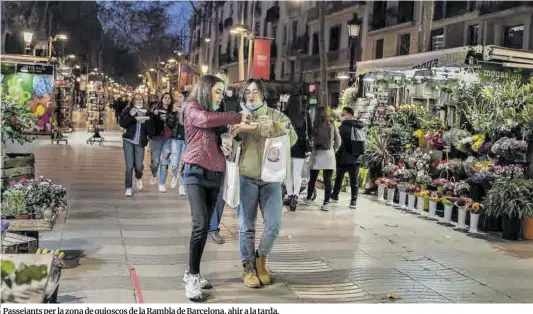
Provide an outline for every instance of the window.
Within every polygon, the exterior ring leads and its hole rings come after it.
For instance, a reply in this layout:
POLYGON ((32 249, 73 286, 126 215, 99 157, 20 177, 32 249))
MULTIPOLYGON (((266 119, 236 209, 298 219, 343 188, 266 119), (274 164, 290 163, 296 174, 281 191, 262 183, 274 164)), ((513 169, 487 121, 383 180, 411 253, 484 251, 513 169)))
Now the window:
POLYGON ((479 44, 479 25, 470 25, 468 29, 468 45, 474 46, 479 44))
POLYGON ((446 9, 446 16, 447 18, 456 16, 461 15, 467 12, 468 8, 468 1, 444 1, 446 9))
POLYGON ((284 25, 283 28, 283 35, 282 39, 283 39, 282 43, 285 44, 287 41, 287 25, 284 25))
POLYGON ((435 1, 434 4, 433 20, 439 20, 444 18, 444 13, 445 1, 435 1))
POLYGON ((409 33, 407 34, 400 35, 398 39, 397 54, 398 55, 402 56, 403 55, 408 55, 410 52, 410 35, 409 33))
POLYGON ((298 21, 293 21, 292 26, 292 35, 293 41, 296 40, 297 36, 298 28, 298 21))
POLYGON ((295 77, 295 61, 290 61, 290 80, 293 81, 294 81, 295 77))
POLYGON ((515 49, 523 49, 523 41, 524 29, 524 25, 516 25, 518 26, 505 27, 504 30, 504 44, 503 42, 504 47, 515 49))
POLYGON ((375 43, 374 59, 379 59, 383 58, 383 53, 384 39, 378 39, 380 40, 376 40, 375 43))
POLYGON ((281 79, 283 79, 285 70, 285 63, 283 60, 281 63, 281 79))
POLYGON ((316 55, 319 54, 319 40, 318 33, 313 33, 312 46, 312 55, 316 55))
POLYGON ((335 26, 330 28, 329 47, 329 51, 335 51, 339 50, 340 46, 341 27, 339 26, 335 26))
POLYGON ((261 36, 261 29, 260 22, 256 22, 254 28, 254 35, 257 36, 261 36))
POLYGON ((430 51, 436 51, 444 49, 444 29, 439 29, 433 30, 431 31, 430 40, 430 51))

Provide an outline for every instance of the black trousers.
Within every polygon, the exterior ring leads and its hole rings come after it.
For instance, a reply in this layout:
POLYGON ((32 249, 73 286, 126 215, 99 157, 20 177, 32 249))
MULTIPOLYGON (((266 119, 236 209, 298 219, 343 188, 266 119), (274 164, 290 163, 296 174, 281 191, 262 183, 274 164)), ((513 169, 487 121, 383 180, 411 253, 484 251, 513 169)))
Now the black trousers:
POLYGON ((351 195, 351 201, 357 201, 359 189, 358 174, 359 174, 360 164, 354 164, 350 165, 339 166, 336 171, 336 177, 332 195, 332 198, 337 199, 339 195, 342 183, 342 182, 347 171, 348 172, 350 181, 351 195))
POLYGON ((190 274, 200 274, 200 263, 208 235, 210 222, 217 199, 220 187, 214 188, 207 187, 197 184, 188 184, 186 187, 186 191, 191 209, 192 223, 192 229, 190 241, 189 266, 189 270, 190 274))
POLYGON ((333 172, 332 168, 327 170, 310 170, 310 180, 308 186, 308 192, 307 197, 308 201, 312 197, 315 187, 316 182, 320 171, 323 171, 323 178, 325 187, 324 204, 330 203, 329 202, 329 201, 332 189, 332 176, 333 172))

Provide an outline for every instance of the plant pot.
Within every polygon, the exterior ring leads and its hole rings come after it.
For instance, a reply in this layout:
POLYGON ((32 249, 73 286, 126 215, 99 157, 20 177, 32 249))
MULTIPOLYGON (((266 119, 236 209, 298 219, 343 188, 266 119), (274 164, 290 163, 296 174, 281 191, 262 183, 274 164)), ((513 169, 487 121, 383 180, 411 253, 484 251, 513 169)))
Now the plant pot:
POLYGON ((423 212, 425 204, 426 197, 417 197, 417 203, 416 212, 420 212, 419 213, 423 212))
POLYGON ((377 197, 378 201, 383 202, 385 201, 384 197, 385 191, 385 186, 378 186, 377 195, 377 197))
POLYGON ((502 238, 508 240, 513 240, 515 241, 520 239, 521 220, 517 217, 510 217, 507 215, 503 215, 502 218, 502 225, 503 227, 502 238))
POLYGON ((458 223, 457 227, 461 229, 466 229, 466 223, 465 225, 466 217, 466 209, 463 207, 459 207, 458 210, 458 223))
POLYGON ((444 222, 449 224, 450 223, 451 223, 453 209, 453 205, 449 205, 444 207, 444 222))
POLYGON ((22 220, 26 220, 30 219, 30 216, 28 215, 15 215, 15 219, 22 220))
POLYGON ((480 214, 476 214, 470 213, 470 222, 469 233, 478 233, 478 228, 479 218, 480 214))
POLYGON ((399 192, 399 205, 401 209, 406 209, 406 193, 404 192, 399 192))
POLYGON ((429 218, 435 218, 436 214, 437 204, 437 202, 431 201, 429 201, 429 218))
POLYGON ((530 218, 530 219, 523 221, 523 238, 525 239, 529 239, 529 240, 533 239, 533 218, 530 218))
POLYGON ((408 205, 407 209, 413 211, 415 208, 416 200, 416 196, 413 194, 409 194, 408 197, 408 205))
POLYGON ((502 230, 502 221, 501 217, 494 217, 488 216, 484 214, 481 214, 480 217, 479 229, 483 231, 492 231, 501 232, 502 230))
POLYGON ((394 199, 395 189, 387 188, 387 205, 393 205, 394 203, 394 199))

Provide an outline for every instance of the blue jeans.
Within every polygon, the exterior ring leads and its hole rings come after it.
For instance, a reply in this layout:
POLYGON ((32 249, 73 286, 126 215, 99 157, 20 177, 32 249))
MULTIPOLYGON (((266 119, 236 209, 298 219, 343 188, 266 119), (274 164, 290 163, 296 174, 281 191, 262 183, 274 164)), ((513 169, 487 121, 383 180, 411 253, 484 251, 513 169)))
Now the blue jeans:
POLYGON ((140 179, 142 178, 144 166, 143 165, 144 155, 145 149, 140 145, 136 145, 131 142, 124 139, 123 142, 123 146, 125 162, 126 169, 125 172, 125 188, 132 188, 132 178, 134 170, 136 179, 140 179))
POLYGON ((171 151, 171 139, 160 139, 153 139, 150 141, 151 159, 151 172, 153 177, 157 177, 158 170, 160 170, 160 185, 165 185, 168 173, 169 160, 171 151))
POLYGON ((216 231, 217 232, 220 230, 219 227, 220 222, 222 217, 225 205, 225 202, 223 198, 223 188, 220 188, 220 189, 214 209, 212 215, 210 223, 210 232, 216 231))
POLYGON ((264 231, 259 242, 258 255, 264 257, 270 253, 274 244, 278 237, 281 225, 283 204, 282 203, 282 194, 281 183, 268 183, 241 175, 240 180, 240 203, 238 207, 239 229, 239 239, 241 259, 243 262, 254 261, 256 256, 255 251, 255 228, 258 205, 261 210, 264 221, 264 231))
POLYGON ((172 170, 172 174, 175 179, 178 175, 178 170, 181 159, 181 156, 185 149, 185 141, 183 140, 178 140, 172 139, 171 142, 171 154, 170 163, 172 170))

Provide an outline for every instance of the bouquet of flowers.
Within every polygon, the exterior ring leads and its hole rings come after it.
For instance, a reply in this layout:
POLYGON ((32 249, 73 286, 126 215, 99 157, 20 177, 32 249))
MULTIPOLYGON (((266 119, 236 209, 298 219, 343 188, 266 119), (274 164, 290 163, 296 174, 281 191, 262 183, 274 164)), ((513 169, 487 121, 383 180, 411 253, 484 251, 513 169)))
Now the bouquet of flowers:
POLYGON ((387 181, 386 185, 388 189, 395 189, 397 185, 397 183, 393 180, 387 180, 387 181))
POLYGON ((489 160, 487 161, 482 161, 474 163, 473 167, 472 165, 472 170, 478 172, 488 172, 490 167, 494 166, 494 162, 489 160))
POLYGON ((495 175, 495 176, 509 179, 514 178, 519 178, 524 177, 524 169, 521 165, 517 165, 511 164, 513 165, 509 165, 499 166, 501 165, 494 166, 489 169, 489 171, 495 175))
POLYGON ((42 176, 38 178, 27 180, 29 179, 24 178, 17 182, 13 182, 11 189, 23 191, 25 196, 25 205, 29 208, 53 208, 54 210, 61 207, 66 204, 65 197, 66 199, 66 190, 63 186, 55 184, 49 179, 42 176))
POLYGON ((483 144, 485 140, 485 135, 481 134, 477 134, 472 137, 473 142, 472 145, 472 151, 475 152, 479 152, 479 151, 483 144))
POLYGON ((422 189, 420 190, 414 194, 418 197, 427 197, 429 195, 429 191, 428 190, 424 190, 422 189))
POLYGON ((447 181, 449 182, 444 183, 442 187, 443 193, 448 194, 454 194, 455 182, 447 181))
POLYGON ((444 197, 441 199, 441 203, 442 202, 444 206, 453 206, 457 200, 457 198, 449 197, 444 197))
POLYGON ((468 194, 470 190, 470 186, 467 182, 463 181, 458 181, 460 182, 455 183, 454 188, 454 195, 455 195, 459 196, 468 194))
POLYGON ((399 167, 391 163, 385 165, 383 169, 384 174, 389 178, 393 177, 395 172, 399 169, 399 167))
POLYGON ((420 192, 420 188, 415 185, 409 184, 407 184, 405 188, 405 192, 409 194, 413 194, 418 192, 419 190, 420 192))
POLYGON ((455 204, 456 206, 460 207, 464 207, 468 208, 472 203, 472 199, 468 198, 458 198, 455 204))
POLYGON ((423 171, 419 171, 417 174, 416 181, 415 179, 416 184, 420 185, 421 186, 428 186, 432 184, 433 182, 431 176, 430 176, 423 171))
POLYGON ((420 148, 415 149, 417 150, 408 149, 405 153, 404 161, 407 167, 411 169, 422 170, 428 170, 430 165, 431 157, 431 151, 428 153, 423 152, 420 148))
POLYGON ((520 160, 524 159, 526 153, 528 148, 527 142, 522 140, 518 140, 511 138, 503 137, 496 141, 493 145, 491 151, 495 154, 503 157, 508 160, 520 160))
POLYGON ((392 177, 400 182, 407 182, 411 177, 411 172, 408 170, 404 168, 399 168, 395 170, 392 177))
POLYGON ((3 239, 8 230, 11 223, 11 222, 6 220, 2 220, 0 221, 1 229, 1 238, 3 239))
POLYGON ((436 131, 428 131, 425 136, 425 137, 428 141, 429 145, 431 149, 442 149, 444 146, 443 133, 440 131, 434 130, 436 131))
POLYGON ((436 192, 431 192, 429 195, 429 201, 435 202, 439 202, 442 196, 440 193, 436 192))
POLYGON ((479 149, 478 153, 481 155, 487 155, 491 153, 492 146, 493 144, 489 142, 484 142, 482 146, 479 149))
POLYGON ((444 186, 447 182, 448 184, 448 180, 447 180, 443 178, 436 178, 438 179, 434 179, 433 182, 436 186, 444 186))
POLYGON ((388 181, 388 179, 383 177, 376 179, 375 183, 377 184, 375 185, 382 186, 386 186, 388 181))
POLYGON ((472 214, 481 214, 483 210, 483 205, 481 203, 475 202, 466 210, 472 214))
POLYGON ((443 137, 442 137, 445 144, 450 145, 457 147, 462 139, 469 137, 471 137, 471 133, 465 130, 461 129, 451 129, 451 130, 444 132, 443 137))
POLYGON ((495 179, 495 177, 492 173, 486 172, 479 172, 473 174, 466 179, 466 182, 470 185, 484 185, 495 179))

